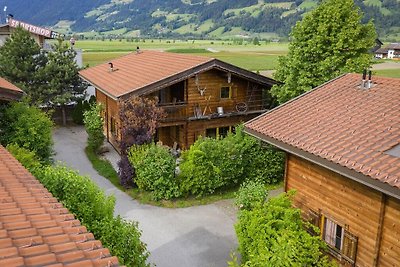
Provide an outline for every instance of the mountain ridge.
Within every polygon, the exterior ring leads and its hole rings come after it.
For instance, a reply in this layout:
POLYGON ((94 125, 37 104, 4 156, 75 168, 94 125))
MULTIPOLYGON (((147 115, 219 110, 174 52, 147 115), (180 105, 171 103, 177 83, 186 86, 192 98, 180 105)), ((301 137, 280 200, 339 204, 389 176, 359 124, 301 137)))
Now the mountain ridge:
MULTIPOLYGON (((251 35, 256 36, 265 32, 261 37, 288 36, 292 26, 307 12, 318 5, 318 0, 297 0, 293 1, 283 0, 78 0, 32 0, 28 3, 24 0, 4 0, 8 13, 12 13, 16 19, 20 19, 34 24, 59 28, 67 33, 88 32, 94 31, 126 36, 135 36, 140 32, 142 36, 161 37, 198 37, 203 38, 242 35, 251 35)), ((385 36, 400 37, 400 0, 355 0, 356 4, 361 8, 364 14, 364 22, 374 19, 379 36, 385 36)))

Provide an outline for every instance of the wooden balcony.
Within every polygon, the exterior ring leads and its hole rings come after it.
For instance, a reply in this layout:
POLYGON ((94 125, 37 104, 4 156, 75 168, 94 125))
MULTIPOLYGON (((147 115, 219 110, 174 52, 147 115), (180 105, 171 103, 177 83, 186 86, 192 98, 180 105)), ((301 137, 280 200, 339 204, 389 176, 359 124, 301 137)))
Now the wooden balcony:
POLYGON ((183 120, 187 119, 187 103, 185 102, 178 102, 176 103, 159 103, 158 106, 162 108, 167 115, 167 117, 161 121, 165 122, 183 120))

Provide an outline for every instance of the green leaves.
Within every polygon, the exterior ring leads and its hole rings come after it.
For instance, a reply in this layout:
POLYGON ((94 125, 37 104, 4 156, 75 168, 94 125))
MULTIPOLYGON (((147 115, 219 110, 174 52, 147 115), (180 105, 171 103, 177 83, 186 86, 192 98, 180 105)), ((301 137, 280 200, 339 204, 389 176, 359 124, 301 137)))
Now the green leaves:
POLYGON ((98 152, 99 149, 102 145, 104 141, 103 126, 103 119, 101 115, 101 111, 102 109, 101 105, 93 104, 92 104, 89 110, 85 111, 84 114, 84 122, 86 131, 88 134, 88 144, 89 148, 95 152, 98 152))
POLYGON ((279 65, 274 77, 284 84, 276 85, 272 88, 272 94, 275 95, 280 103, 285 102, 345 72, 360 72, 371 65, 372 56, 368 50, 374 46, 376 35, 373 23, 361 24, 361 20, 362 16, 358 7, 356 7, 353 0, 325 0, 313 11, 305 15, 302 21, 298 22, 292 31, 291 35, 292 41, 289 46, 289 52, 287 56, 279 59, 279 65))
POLYGON ((2 135, 2 144, 15 144, 22 148, 29 150, 35 153, 41 161, 49 161, 52 154, 52 139, 51 132, 53 124, 47 114, 35 107, 32 107, 23 102, 18 103, 14 103, 5 110, 4 119, 4 124, 0 125, 2 135))
POLYGON ((256 206, 249 210, 244 209, 239 212, 239 220, 235 227, 238 238, 239 248, 242 258, 243 266, 262 267, 267 266, 276 267, 285 266, 289 267, 294 266, 334 266, 323 253, 325 246, 322 240, 317 236, 311 236, 304 228, 300 210, 292 207, 291 202, 291 197, 294 193, 287 193, 271 199, 264 203, 256 206))
POLYGON ((134 180, 138 187, 143 190, 151 191, 154 200, 177 198, 181 195, 178 182, 175 176, 175 159, 166 147, 162 147, 154 144, 148 144, 146 145, 135 145, 130 148, 128 153, 128 157, 135 170, 136 176, 134 180))

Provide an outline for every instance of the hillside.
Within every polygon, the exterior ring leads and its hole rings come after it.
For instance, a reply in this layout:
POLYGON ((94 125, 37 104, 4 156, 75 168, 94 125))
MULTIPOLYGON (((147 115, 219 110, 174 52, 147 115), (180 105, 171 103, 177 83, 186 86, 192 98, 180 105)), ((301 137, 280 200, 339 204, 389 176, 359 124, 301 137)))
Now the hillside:
MULTIPOLYGON (((297 0, 293 1, 283 0, 79 0, 32 0, 28 3, 24 0, 6 0, 4 4, 8 6, 8 12, 13 14, 15 18, 24 20, 40 25, 55 26, 66 32, 84 32, 87 36, 93 31, 111 35, 137 36, 140 32, 141 36, 163 37, 225 37, 255 35, 265 38, 277 36, 287 36, 291 28, 302 16, 306 12, 317 6, 318 0, 297 0)), ((380 37, 400 38, 400 0, 355 0, 365 14, 365 22, 373 17, 380 37)))

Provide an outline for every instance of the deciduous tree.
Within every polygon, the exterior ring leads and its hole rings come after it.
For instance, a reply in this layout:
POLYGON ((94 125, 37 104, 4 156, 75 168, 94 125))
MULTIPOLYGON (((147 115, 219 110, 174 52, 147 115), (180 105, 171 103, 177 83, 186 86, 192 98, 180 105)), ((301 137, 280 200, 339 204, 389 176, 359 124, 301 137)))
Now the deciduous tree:
POLYGON ((323 83, 345 72, 360 72, 371 65, 372 56, 368 50, 374 46, 376 35, 374 26, 372 22, 365 24, 361 23, 362 15, 359 8, 355 5, 353 0, 325 0, 313 11, 305 15, 301 22, 300 20, 293 29, 291 35, 292 40, 289 46, 289 52, 287 56, 279 58, 279 65, 274 77, 283 84, 273 86, 272 92, 278 99, 280 104, 323 83))
POLYGON ((120 183, 125 186, 128 186, 132 185, 132 180, 134 173, 134 171, 128 159, 127 154, 129 148, 133 145, 139 145, 149 143, 151 142, 156 130, 158 120, 165 116, 163 109, 156 105, 157 101, 144 97, 134 97, 121 102, 119 113, 121 129, 121 141, 120 145, 121 153, 121 159, 118 163, 119 169, 118 173, 120 178, 120 183))

